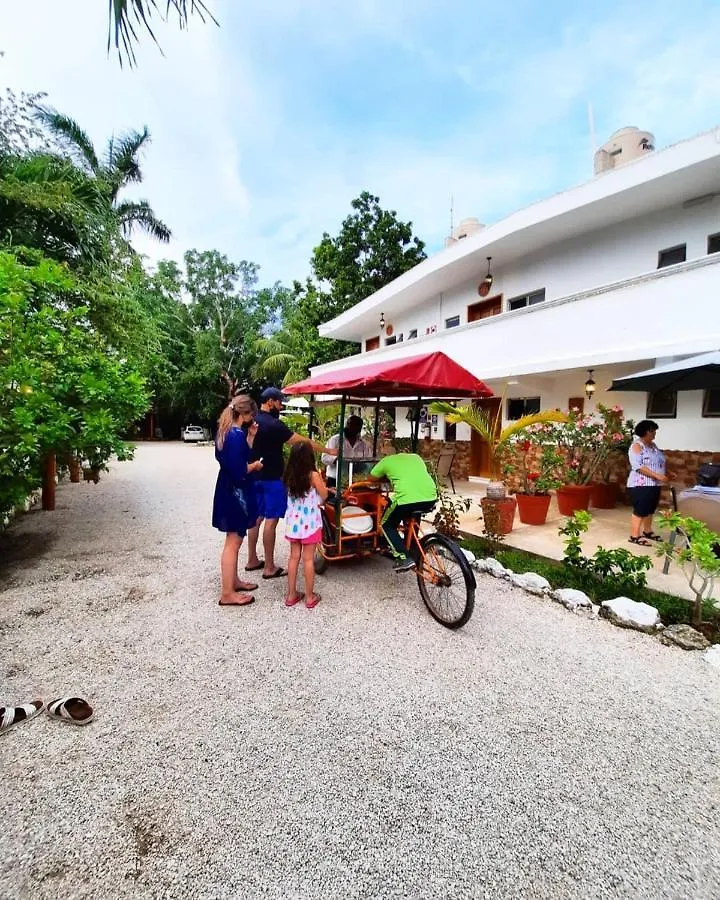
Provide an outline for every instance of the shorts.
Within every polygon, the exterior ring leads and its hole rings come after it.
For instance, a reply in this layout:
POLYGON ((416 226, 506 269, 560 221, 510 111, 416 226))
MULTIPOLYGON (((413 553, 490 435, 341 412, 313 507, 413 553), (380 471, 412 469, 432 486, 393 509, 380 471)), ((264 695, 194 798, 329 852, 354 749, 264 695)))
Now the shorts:
POLYGON ((637 486, 627 489, 633 504, 633 513, 636 517, 643 518, 653 515, 656 511, 658 507, 661 491, 660 486, 637 486))
POLYGON ((322 527, 312 534, 303 538, 293 538, 286 535, 287 540, 291 543, 305 545, 316 545, 322 543, 322 527))
POLYGON ((280 480, 256 480, 255 485, 258 515, 262 519, 277 519, 284 518, 287 507, 287 492, 284 483, 280 480))

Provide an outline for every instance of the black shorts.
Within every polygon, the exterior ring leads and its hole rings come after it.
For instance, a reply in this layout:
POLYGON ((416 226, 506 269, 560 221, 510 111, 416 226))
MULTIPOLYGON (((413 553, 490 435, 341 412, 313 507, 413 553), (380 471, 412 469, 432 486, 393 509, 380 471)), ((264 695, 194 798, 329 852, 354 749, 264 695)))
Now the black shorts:
POLYGON ((644 518, 653 515, 658 508, 661 490, 660 486, 636 486, 628 489, 633 505, 633 514, 640 518, 644 518))

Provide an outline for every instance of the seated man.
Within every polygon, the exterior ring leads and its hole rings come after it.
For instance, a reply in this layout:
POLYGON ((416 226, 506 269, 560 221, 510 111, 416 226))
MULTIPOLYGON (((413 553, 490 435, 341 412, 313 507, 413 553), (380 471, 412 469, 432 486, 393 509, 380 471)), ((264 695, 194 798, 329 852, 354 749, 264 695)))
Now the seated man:
POLYGON ((393 499, 383 517, 382 524, 383 532, 391 547, 395 560, 394 568, 396 572, 410 571, 415 565, 415 561, 408 556, 397 526, 409 517, 409 513, 413 511, 430 512, 437 503, 437 491, 435 483, 428 471, 424 461, 419 455, 410 453, 400 453, 387 456, 375 465, 369 476, 369 480, 376 481, 387 479, 392 485, 393 499))
MULTIPOLYGON (((371 456, 371 450, 367 443, 360 437, 363 426, 363 421, 359 416, 351 415, 346 422, 343 435, 343 460, 367 458, 371 456)), ((326 466, 326 482, 329 487, 334 487, 337 483, 337 454, 333 455, 324 453, 321 460, 326 466)), ((327 445, 329 449, 338 450, 340 442, 340 435, 336 434, 329 439, 327 445)))

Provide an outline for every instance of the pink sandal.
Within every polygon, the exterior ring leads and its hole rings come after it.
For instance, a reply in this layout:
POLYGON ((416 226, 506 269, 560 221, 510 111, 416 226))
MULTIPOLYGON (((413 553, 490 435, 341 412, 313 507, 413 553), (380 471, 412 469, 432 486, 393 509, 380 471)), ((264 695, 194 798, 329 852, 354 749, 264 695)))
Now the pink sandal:
POLYGON ((299 603, 303 599, 305 595, 302 593, 294 595, 296 596, 292 597, 288 596, 285 600, 285 607, 292 607, 299 603))
POLYGON ((307 609, 312 609, 316 607, 321 600, 321 596, 318 594, 313 594, 308 598, 306 599, 305 604, 307 609))

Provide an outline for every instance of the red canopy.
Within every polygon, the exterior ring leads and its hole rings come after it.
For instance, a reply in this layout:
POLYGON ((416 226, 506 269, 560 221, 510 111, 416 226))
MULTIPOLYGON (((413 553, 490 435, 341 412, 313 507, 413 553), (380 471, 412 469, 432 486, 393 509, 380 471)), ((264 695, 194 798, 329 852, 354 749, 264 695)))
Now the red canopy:
POLYGON ((284 393, 296 395, 348 394, 355 398, 398 397, 421 397, 430 399, 492 396, 492 391, 481 381, 441 352, 427 354, 340 369, 320 374, 284 388, 284 393))

